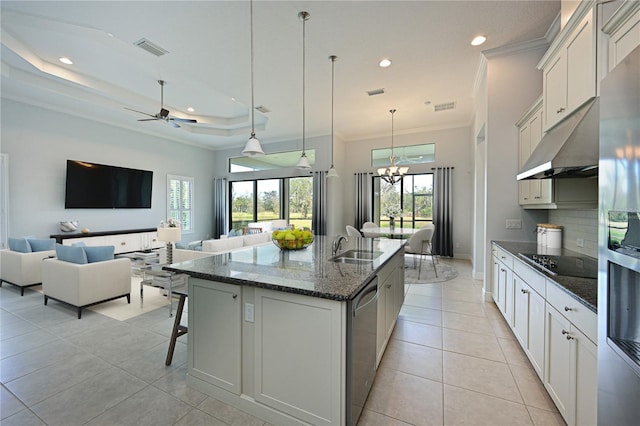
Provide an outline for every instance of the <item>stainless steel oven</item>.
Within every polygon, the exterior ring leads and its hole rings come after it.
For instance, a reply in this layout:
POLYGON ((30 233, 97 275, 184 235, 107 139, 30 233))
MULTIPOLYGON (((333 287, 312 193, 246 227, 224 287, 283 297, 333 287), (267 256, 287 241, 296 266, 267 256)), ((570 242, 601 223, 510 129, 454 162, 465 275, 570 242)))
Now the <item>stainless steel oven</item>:
POLYGON ((601 83, 600 119, 599 207, 598 300, 598 425, 637 425, 640 418, 640 404, 638 398, 640 394, 640 47, 638 47, 607 75, 601 83))

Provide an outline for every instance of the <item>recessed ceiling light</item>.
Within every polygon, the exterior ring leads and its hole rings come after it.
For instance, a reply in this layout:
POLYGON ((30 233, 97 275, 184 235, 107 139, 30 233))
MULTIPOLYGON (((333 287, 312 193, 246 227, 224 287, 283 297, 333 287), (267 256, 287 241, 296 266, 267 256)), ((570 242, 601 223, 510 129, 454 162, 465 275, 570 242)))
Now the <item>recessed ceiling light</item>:
POLYGON ((482 44, 486 41, 487 37, 483 35, 478 35, 480 36, 476 36, 471 42, 471 45, 474 46, 478 46, 482 44))
POLYGON ((390 59, 386 58, 384 59, 383 59, 379 62, 379 66, 385 68, 390 66, 392 62, 391 61, 390 59))
POLYGON ((60 57, 59 60, 61 62, 68 65, 72 65, 73 64, 72 60, 67 57, 60 57))
POLYGON ((192 113, 196 111, 195 110, 193 107, 189 107, 188 106, 187 111, 192 113))

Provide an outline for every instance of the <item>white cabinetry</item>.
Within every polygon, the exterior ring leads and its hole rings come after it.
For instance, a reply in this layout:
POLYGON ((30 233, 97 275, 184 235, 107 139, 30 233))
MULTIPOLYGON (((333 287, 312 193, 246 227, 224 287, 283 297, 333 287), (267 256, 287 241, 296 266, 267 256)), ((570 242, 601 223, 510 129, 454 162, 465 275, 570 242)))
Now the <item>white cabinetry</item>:
POLYGON ((569 426, 595 424, 597 420, 596 410, 597 406, 597 315, 540 273, 494 244, 492 248, 494 262, 493 271, 494 299, 558 409, 569 426), (509 285, 503 284, 510 276, 514 293, 509 293, 509 285))
POLYGON ((376 365, 378 365, 383 355, 390 337, 393 331, 401 307, 404 302, 404 271, 403 266, 404 260, 402 252, 390 260, 378 273, 378 316, 377 320, 376 365))
POLYGON ((95 233, 90 233, 85 236, 79 237, 75 234, 71 235, 51 235, 59 242, 64 245, 70 245, 81 242, 88 246, 94 246, 113 245, 115 249, 115 254, 127 253, 152 249, 157 249, 163 247, 165 243, 158 240, 157 234, 157 230, 133 230, 129 231, 122 231, 95 233))
POLYGON ((638 46, 640 46, 640 2, 633 0, 626 0, 604 25, 602 31, 608 39, 608 57, 607 62, 609 71, 622 61, 622 59, 638 46))
POLYGON ((595 11, 591 6, 578 8, 559 36, 542 59, 538 66, 543 72, 544 126, 545 132, 567 116, 586 101, 596 96, 596 48, 595 11))
POLYGON ((312 424, 341 424, 345 361, 345 302, 341 302, 263 289, 255 289, 255 339, 254 368, 255 400, 259 402, 312 424))
MULTIPOLYGON (((523 166, 528 159, 530 155, 537 146, 541 140, 543 135, 543 113, 544 113, 542 96, 540 97, 516 124, 519 132, 519 169, 523 166)), ((552 191, 553 179, 535 179, 533 180, 523 180, 518 182, 519 190, 519 204, 526 208, 528 205, 541 204, 548 204, 552 202, 552 191)))
POLYGON ((239 395, 241 391, 241 307, 240 286, 198 279, 189 278, 189 327, 188 338, 189 353, 188 364, 189 374, 235 394, 239 395), (197 322, 193 316, 195 311, 198 315, 197 322))

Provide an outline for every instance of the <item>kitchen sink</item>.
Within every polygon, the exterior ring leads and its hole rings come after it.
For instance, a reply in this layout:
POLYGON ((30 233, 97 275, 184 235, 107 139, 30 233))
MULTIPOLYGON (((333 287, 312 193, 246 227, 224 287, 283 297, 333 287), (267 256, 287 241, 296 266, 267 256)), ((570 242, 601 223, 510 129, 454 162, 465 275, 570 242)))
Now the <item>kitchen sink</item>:
POLYGON ((380 251, 376 251, 360 250, 353 249, 344 252, 333 257, 328 260, 338 263, 363 264, 370 263, 372 262, 384 253, 380 251))

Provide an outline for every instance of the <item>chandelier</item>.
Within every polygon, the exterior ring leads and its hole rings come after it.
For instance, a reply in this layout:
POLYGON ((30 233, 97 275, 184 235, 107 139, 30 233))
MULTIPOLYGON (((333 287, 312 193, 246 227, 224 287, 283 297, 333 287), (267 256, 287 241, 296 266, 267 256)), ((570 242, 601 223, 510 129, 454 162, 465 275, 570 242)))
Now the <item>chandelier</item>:
POLYGON ((379 176, 385 181, 392 185, 393 185, 402 180, 403 176, 408 172, 408 167, 400 167, 396 166, 395 162, 396 158, 394 155, 394 138, 393 140, 394 132, 394 114, 396 111, 396 109, 391 109, 390 112, 392 116, 391 137, 391 154, 389 158, 390 162, 389 166, 385 168, 379 168, 378 171, 379 176))

